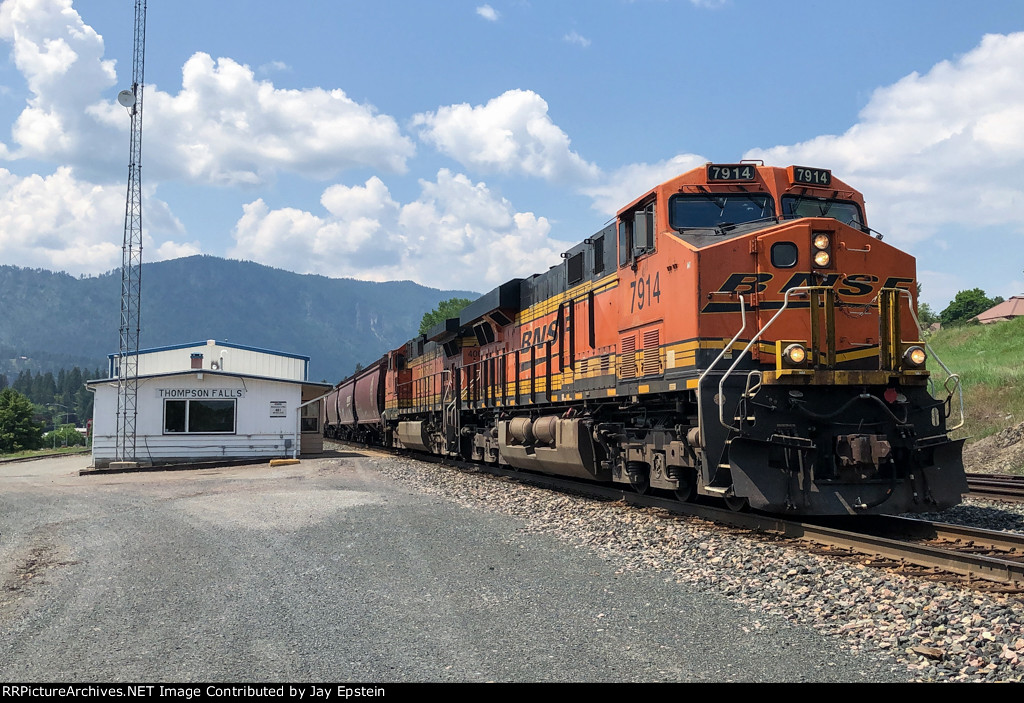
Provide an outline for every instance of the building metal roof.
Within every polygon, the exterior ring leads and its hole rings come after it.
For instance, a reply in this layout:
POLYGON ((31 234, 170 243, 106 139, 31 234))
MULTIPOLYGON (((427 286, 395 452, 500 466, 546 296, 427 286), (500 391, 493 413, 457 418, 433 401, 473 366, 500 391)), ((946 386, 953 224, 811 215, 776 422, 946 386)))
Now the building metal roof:
MULTIPOLYGON (((306 386, 321 387, 327 389, 333 388, 333 384, 326 382, 319 382, 273 377, 261 376, 207 369, 183 369, 179 370, 150 374, 144 374, 137 376, 138 380, 161 378, 176 376, 193 375, 199 373, 215 377, 226 377, 248 379, 306 386)), ((117 383, 119 379, 115 376, 103 379, 92 379, 85 382, 87 387, 100 385, 106 383, 117 383)))
MULTIPOLYGON (((311 357, 303 355, 287 352, 266 349, 223 341, 215 340, 202 340, 192 343, 179 344, 156 347, 139 350, 138 355, 150 353, 167 351, 205 346, 220 346, 250 351, 303 360, 308 362, 311 357)), ((121 354, 117 353, 108 354, 108 359, 113 359, 121 354)))
POLYGON ((976 316, 976 319, 983 324, 1012 319, 1017 317, 1024 316, 1024 296, 1014 296, 1009 299, 976 316))
MULTIPOLYGON (((192 343, 169 345, 140 350, 137 359, 137 373, 141 377, 187 369, 197 369, 200 365, 211 371, 225 371, 225 357, 229 357, 233 371, 249 376, 260 376, 301 380, 308 379, 310 357, 299 354, 269 350, 256 347, 210 339, 192 343)), ((118 377, 121 353, 108 355, 107 377, 118 377)))

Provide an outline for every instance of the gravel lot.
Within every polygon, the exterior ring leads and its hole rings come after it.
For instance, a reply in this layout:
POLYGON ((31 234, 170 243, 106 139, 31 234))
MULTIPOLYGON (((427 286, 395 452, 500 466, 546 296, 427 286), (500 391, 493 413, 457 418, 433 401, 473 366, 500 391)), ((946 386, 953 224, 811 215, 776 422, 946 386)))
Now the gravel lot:
POLYGON ((910 669, 901 661, 905 648, 970 634, 959 646, 986 658, 972 678, 1011 678, 1008 664, 984 673, 991 651, 1018 630, 1019 608, 912 584, 868 570, 844 567, 785 548, 728 536, 707 527, 406 460, 339 456, 276 468, 260 465, 209 470, 78 476, 83 458, 0 464, 0 680, 29 682, 352 681, 491 681, 892 682, 941 677, 930 668, 910 669), (938 610, 949 617, 944 635, 937 628, 938 610), (979 613, 978 625, 959 623, 979 613))
MULTIPOLYGON (((614 567, 617 574, 636 573, 657 574, 663 581, 731 603, 747 612, 739 621, 753 633, 785 621, 830 637, 823 650, 888 656, 909 681, 1023 681, 1024 672, 1024 596, 990 595, 841 561, 713 527, 699 521, 667 518, 659 511, 644 511, 617 504, 606 504, 550 492, 496 478, 397 459, 376 460, 378 470, 424 492, 442 494, 463 504, 517 517, 525 522, 525 532, 556 536, 575 548, 595 553, 614 567)), ((1023 531, 1024 509, 1008 504, 972 501, 933 518, 998 530, 1023 531)))

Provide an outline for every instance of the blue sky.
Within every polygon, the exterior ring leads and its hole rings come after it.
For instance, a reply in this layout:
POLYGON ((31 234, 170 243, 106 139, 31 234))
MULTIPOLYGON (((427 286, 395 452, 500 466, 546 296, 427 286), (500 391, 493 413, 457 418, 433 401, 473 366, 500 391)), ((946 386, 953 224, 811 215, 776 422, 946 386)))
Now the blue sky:
MULTIPOLYGON (((433 287, 487 290, 508 278, 545 270, 563 250, 601 228, 617 208, 656 183, 708 161, 762 158, 769 164, 825 167, 866 194, 869 225, 917 257, 924 298, 940 311, 960 289, 978 287, 1002 297, 1024 293, 1024 6, 1019 0, 977 2, 760 0, 388 1, 148 0, 143 160, 145 261, 202 253, 251 260, 298 272, 376 280, 410 279, 433 287)), ((0 35, 9 59, 0 65, 0 263, 96 275, 120 266, 130 121, 115 95, 131 84, 132 0, 5 0, 0 7, 0 35)))

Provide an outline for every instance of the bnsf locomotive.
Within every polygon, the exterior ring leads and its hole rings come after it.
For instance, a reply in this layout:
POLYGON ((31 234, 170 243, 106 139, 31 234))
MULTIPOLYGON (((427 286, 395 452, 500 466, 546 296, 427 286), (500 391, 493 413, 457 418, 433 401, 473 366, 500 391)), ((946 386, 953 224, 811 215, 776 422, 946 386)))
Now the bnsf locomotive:
POLYGON ((927 347, 920 341, 916 313, 916 271, 913 257, 881 241, 867 226, 862 195, 824 169, 743 164, 707 164, 655 187, 619 211, 614 222, 564 253, 562 264, 526 279, 512 279, 475 301, 461 312, 341 382, 326 399, 324 425, 326 435, 508 465, 520 469, 674 492, 682 501, 704 496, 721 498, 731 507, 794 514, 862 514, 930 511, 956 505, 967 490, 961 455, 963 441, 948 438, 950 417, 963 422, 958 378, 948 373, 936 382, 926 369, 927 347))

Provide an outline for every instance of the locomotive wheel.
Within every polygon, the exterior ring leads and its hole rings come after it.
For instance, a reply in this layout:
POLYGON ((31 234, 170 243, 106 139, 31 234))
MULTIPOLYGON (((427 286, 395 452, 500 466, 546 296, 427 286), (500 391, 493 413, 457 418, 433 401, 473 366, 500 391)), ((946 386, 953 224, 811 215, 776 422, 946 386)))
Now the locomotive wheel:
POLYGON ((681 502, 692 502, 696 496, 696 482, 691 478, 680 477, 679 482, 679 486, 674 492, 675 498, 681 502))
POLYGON ((643 495, 649 491, 650 486, 649 477, 645 474, 631 474, 629 477, 630 484, 637 493, 643 495))
POLYGON ((734 512, 745 512, 749 510, 749 502, 746 497, 728 496, 723 499, 727 507, 734 512))
POLYGON ((650 487, 650 483, 647 465, 637 462, 630 462, 627 466, 627 474, 630 484, 637 493, 642 495, 647 493, 650 487))
POLYGON ((676 499, 682 502, 692 502, 697 497, 697 476, 696 471, 691 468, 679 467, 673 467, 669 469, 668 478, 675 480, 677 484, 677 488, 673 491, 676 499))

